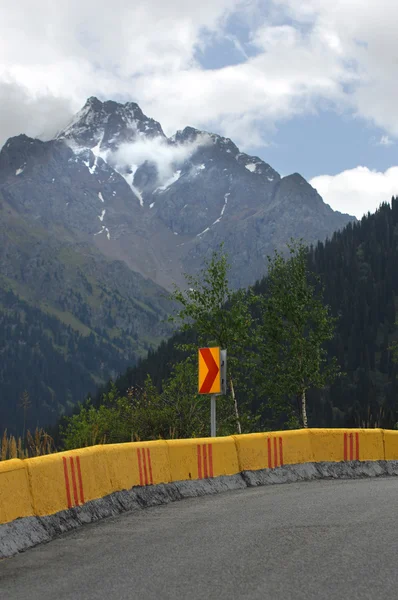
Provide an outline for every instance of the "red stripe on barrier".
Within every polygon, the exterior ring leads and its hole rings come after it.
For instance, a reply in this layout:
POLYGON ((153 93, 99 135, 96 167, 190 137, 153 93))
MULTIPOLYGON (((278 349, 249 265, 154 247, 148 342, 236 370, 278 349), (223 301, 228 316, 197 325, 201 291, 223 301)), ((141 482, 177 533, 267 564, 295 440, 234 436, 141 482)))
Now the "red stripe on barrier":
POLYGON ((353 444, 354 440, 353 435, 352 433, 349 434, 350 442, 350 459, 352 462, 354 454, 353 444))
POLYGON ((140 485, 143 486, 144 484, 142 468, 141 455, 141 450, 139 449, 137 449, 138 465, 139 471, 140 485))
POLYGON ((67 504, 68 508, 72 508, 70 489, 69 477, 68 472, 67 461, 65 457, 63 457, 64 474, 66 491, 67 500, 67 504))
POLYGON ((211 477, 215 476, 213 474, 213 461, 212 448, 212 444, 210 444, 208 445, 209 459, 209 476, 211 477))
POLYGON ((271 446, 271 440, 268 436, 267 440, 268 458, 268 468, 272 468, 272 463, 271 446))
POLYGON ((344 433, 344 461, 347 461, 347 433, 344 433))
POLYGON ((359 460, 359 433, 357 432, 355 433, 356 441, 356 460, 360 461, 359 460))
POLYGON ((202 476, 202 463, 201 450, 201 446, 199 445, 197 445, 197 450, 198 468, 198 478, 200 479, 204 478, 202 476))
POLYGON ((153 476, 152 471, 151 458, 150 451, 147 447, 147 457, 149 470, 150 484, 153 484, 153 476))
POLYGON ((75 505, 79 506, 79 501, 78 497, 76 479, 75 469, 73 459, 73 457, 70 457, 71 472, 72 478, 73 491, 74 497, 75 505))
POLYGON ((282 467, 284 463, 283 460, 283 441, 282 437, 279 437, 279 444, 280 460, 280 464, 282 467))
POLYGON ((142 449, 143 462, 144 474, 145 481, 145 485, 148 485, 148 476, 147 469, 146 458, 145 449, 142 449))
POLYGON ((208 473, 207 454, 207 444, 204 444, 203 447, 203 456, 204 474, 204 478, 208 478, 208 473))
POLYGON ((275 467, 279 466, 278 465, 278 458, 277 443, 277 439, 278 438, 274 437, 274 457, 275 467))
POLYGON ((82 478, 80 462, 80 458, 78 455, 76 458, 78 477, 79 482, 80 500, 81 504, 84 504, 85 501, 84 498, 83 481, 82 478))

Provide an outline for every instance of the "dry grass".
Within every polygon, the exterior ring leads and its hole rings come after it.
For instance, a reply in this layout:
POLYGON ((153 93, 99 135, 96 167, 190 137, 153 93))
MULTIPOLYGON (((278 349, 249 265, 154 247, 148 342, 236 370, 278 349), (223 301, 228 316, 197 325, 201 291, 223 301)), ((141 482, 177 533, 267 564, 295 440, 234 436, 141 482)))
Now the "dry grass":
POLYGON ((56 452, 54 441, 43 429, 36 428, 33 436, 30 431, 27 432, 25 444, 20 436, 17 440, 14 436, 8 436, 7 430, 4 431, 1 442, 1 450, 0 459, 1 461, 18 458, 23 459, 31 457, 47 455, 56 452))

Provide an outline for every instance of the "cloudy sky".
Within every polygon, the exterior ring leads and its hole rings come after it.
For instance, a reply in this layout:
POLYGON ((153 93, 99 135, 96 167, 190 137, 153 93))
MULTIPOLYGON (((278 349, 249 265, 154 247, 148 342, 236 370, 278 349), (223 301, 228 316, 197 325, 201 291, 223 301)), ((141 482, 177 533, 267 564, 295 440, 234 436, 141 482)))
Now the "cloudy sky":
POLYGON ((11 136, 22 132, 45 139, 53 135, 89 97, 138 102, 146 114, 160 121, 167 135, 189 124, 231 137, 243 150, 260 156, 283 175, 298 171, 307 178, 333 208, 360 216, 398 193, 398 112, 396 105, 398 86, 398 2, 394 0, 188 0, 43 0, 2 1, 0 5, 0 146, 11 136))

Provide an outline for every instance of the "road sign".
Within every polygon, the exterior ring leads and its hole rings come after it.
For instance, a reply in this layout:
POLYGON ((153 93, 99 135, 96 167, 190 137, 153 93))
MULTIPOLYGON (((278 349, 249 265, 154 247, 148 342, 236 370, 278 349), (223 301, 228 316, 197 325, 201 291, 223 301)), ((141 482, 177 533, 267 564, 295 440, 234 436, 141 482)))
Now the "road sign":
POLYGON ((222 392, 221 385, 221 374, 220 370, 221 360, 221 356, 220 347, 215 347, 213 348, 200 348, 198 353, 199 361, 199 376, 198 389, 200 394, 219 394, 222 392))

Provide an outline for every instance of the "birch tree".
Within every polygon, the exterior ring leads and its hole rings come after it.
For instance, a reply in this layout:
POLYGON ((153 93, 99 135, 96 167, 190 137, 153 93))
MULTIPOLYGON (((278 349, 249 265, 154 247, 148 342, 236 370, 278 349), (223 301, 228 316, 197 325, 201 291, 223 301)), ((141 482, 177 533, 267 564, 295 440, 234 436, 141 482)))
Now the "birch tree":
MULTIPOLYGON (((251 333, 253 322, 250 310, 250 305, 252 292, 231 290, 228 280, 229 263, 221 245, 220 250, 214 252, 210 260, 205 261, 205 265, 198 276, 185 275, 186 285, 184 289, 175 288, 171 298, 180 306, 171 320, 179 324, 183 331, 192 329, 196 332, 199 346, 206 346, 212 345, 227 349, 228 381, 232 399, 237 431, 241 433, 242 429, 238 398, 239 391, 237 382, 238 374, 242 369, 248 372, 253 364, 253 354, 250 348, 251 344, 251 333)), ((197 346, 191 346, 190 350, 197 350, 197 346)))
POLYGON ((288 246, 290 255, 286 259, 277 251, 268 261, 268 280, 267 293, 259 299, 262 316, 258 331, 259 335, 258 340, 261 373, 266 393, 271 403, 279 407, 286 407, 286 403, 296 399, 301 415, 302 425, 308 428, 307 409, 307 391, 312 388, 322 388, 333 380, 340 372, 335 360, 328 361, 325 343, 334 337, 335 320, 330 314, 329 307, 323 304, 322 295, 323 291, 319 281, 309 273, 307 266, 307 250, 302 243, 292 241, 288 246))

